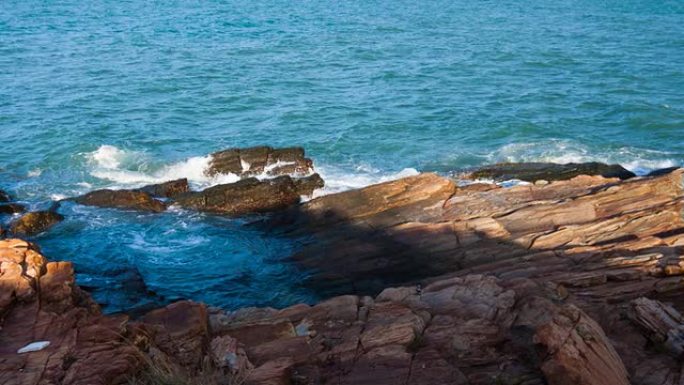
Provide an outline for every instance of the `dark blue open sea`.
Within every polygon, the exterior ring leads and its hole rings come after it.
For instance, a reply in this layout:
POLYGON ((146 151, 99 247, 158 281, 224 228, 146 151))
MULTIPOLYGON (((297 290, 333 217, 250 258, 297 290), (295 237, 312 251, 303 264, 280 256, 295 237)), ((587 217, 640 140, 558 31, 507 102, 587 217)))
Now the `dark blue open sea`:
MULTIPOLYGON (((188 176, 196 189, 230 179, 203 176, 210 152, 229 147, 268 144, 274 146, 303 145, 328 183, 326 192, 339 191, 421 171, 446 172, 497 161, 599 161, 619 163, 637 172, 684 163, 684 0, 625 0, 355 1, 72 1, 0 0, 0 186, 38 209, 57 199, 105 187, 126 187, 188 176)), ((151 302, 141 284, 164 300, 190 298, 229 308, 256 305, 284 306, 299 301, 315 301, 317 296, 298 285, 305 273, 282 260, 292 249, 291 241, 244 227, 241 221, 177 210, 157 215, 66 205, 60 209, 68 220, 35 239, 51 259, 75 261, 79 283, 91 289, 107 311, 125 310, 151 302)))

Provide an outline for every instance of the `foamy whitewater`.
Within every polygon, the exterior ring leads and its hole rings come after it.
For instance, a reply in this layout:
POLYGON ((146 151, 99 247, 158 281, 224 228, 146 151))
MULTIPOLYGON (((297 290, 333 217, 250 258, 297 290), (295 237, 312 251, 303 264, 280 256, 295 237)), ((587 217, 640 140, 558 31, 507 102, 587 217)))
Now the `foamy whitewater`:
MULTIPOLYGON (((95 151, 84 154, 88 162, 89 174, 109 184, 108 188, 131 188, 183 178, 187 178, 193 189, 199 190, 220 184, 233 183, 240 180, 239 176, 231 173, 209 176, 206 172, 211 161, 211 155, 192 157, 179 162, 161 166, 154 170, 149 170, 150 159, 143 153, 129 152, 110 145, 102 145, 95 151)), ((395 173, 383 173, 378 169, 360 166, 351 171, 346 171, 334 166, 319 166, 315 165, 314 172, 319 173, 326 182, 325 188, 316 191, 314 196, 321 196, 326 194, 364 187, 369 185, 418 174, 418 170, 411 168, 406 168, 395 173)), ((267 171, 285 164, 277 163, 269 166, 263 173, 253 176, 259 179, 273 178, 267 171)), ((243 169, 248 171, 249 165, 243 164, 243 169)))
MULTIPOLYGON (((192 3, 133 0, 125 2, 0 1, 0 189, 7 190, 32 209, 48 208, 57 200, 104 188, 129 188, 186 177, 194 190, 238 180, 235 175, 206 176, 209 154, 228 148, 261 145, 304 148, 327 185, 318 195, 348 190, 421 172, 435 172, 445 175, 485 164, 506 161, 599 162, 618 163, 639 174, 684 162, 684 2, 680 0, 464 1, 421 2, 419 6, 393 1, 354 2, 217 1, 192 3)), ((35 239, 49 258, 74 261, 78 279, 108 311, 121 311, 185 297, 229 308, 245 306, 284 306, 318 299, 300 284, 307 274, 286 260, 298 243, 243 225, 254 218, 233 219, 176 209, 158 215, 79 206, 64 202, 59 210, 67 219, 35 239)))

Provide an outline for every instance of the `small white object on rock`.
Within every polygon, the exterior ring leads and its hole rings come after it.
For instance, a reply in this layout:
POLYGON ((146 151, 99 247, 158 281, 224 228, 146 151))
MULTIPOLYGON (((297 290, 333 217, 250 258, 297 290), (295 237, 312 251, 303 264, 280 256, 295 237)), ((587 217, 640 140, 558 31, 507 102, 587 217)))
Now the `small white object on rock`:
POLYGON ((38 342, 33 342, 25 346, 17 351, 18 354, 33 352, 39 351, 44 349, 50 345, 50 341, 36 341, 38 342))

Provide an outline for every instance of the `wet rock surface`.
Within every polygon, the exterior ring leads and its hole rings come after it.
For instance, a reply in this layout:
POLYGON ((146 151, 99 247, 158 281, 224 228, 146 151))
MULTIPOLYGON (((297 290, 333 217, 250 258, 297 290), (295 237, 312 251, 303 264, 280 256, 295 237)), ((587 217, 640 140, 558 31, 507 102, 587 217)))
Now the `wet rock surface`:
POLYGON ((60 214, 50 210, 38 211, 28 213, 11 222, 10 227, 10 232, 16 236, 33 236, 48 230, 51 227, 64 220, 64 217, 60 214))
POLYGON ((313 171, 313 163, 311 159, 305 157, 304 149, 300 147, 284 148, 275 149, 267 146, 257 146, 259 147, 229 149, 211 154, 212 159, 208 170, 206 171, 208 175, 225 174, 231 173, 241 176, 251 176, 257 174, 266 173, 270 175, 301 174, 307 174, 313 171))
POLYGON ((148 193, 143 191, 123 190, 113 190, 106 189, 94 191, 79 197, 70 199, 78 204, 101 207, 126 209, 155 212, 162 212, 166 210, 166 205, 162 202, 156 199, 148 193))
POLYGON ((566 164, 546 163, 501 163, 483 167, 464 175, 466 179, 491 179, 499 181, 510 180, 516 179, 529 182, 534 182, 540 180, 550 181, 567 180, 580 175, 601 176, 607 178, 611 178, 628 179, 637 176, 630 171, 619 165, 611 165, 595 162, 589 162, 587 163, 570 163, 566 164))
POLYGON ((320 175, 316 173, 309 176, 294 179, 294 183, 297 190, 300 195, 305 196, 312 196, 315 190, 323 188, 326 184, 320 175))
POLYGON ((261 181, 255 178, 248 178, 234 183, 214 186, 199 192, 194 192, 186 194, 177 198, 176 203, 185 208, 236 216, 255 213, 261 213, 280 210, 299 202, 301 193, 290 176, 282 176, 261 181))
POLYGON ((170 198, 174 198, 181 195, 189 192, 190 190, 187 178, 184 178, 176 180, 170 181, 159 184, 148 185, 141 188, 134 190, 144 192, 155 197, 170 198))

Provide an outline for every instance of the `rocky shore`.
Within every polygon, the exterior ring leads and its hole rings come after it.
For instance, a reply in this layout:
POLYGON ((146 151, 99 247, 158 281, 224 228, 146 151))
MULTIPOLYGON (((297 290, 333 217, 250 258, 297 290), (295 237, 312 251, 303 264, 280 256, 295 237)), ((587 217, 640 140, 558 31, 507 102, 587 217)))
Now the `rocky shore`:
MULTIPOLYGON (((493 183, 469 183, 429 173, 300 202, 300 196, 309 195, 324 182, 313 171, 313 163, 299 149, 282 150, 260 147, 217 153, 210 172, 244 173, 237 183, 192 192, 183 180, 132 190, 100 190, 72 200, 77 203, 158 212, 172 205, 227 215, 274 212, 249 225, 275 230, 303 244, 290 260, 311 273, 307 285, 329 299, 315 305, 299 304, 284 309, 248 308, 230 312, 189 301, 176 302, 135 319, 125 315, 102 315, 97 304, 76 284, 71 263, 46 260, 37 245, 17 238, 0 239, 0 378, 1 384, 432 384, 605 385, 616 384, 684 384, 681 355, 684 350, 684 279, 684 169, 671 169, 638 178, 612 166, 497 165, 470 173, 473 178, 526 180, 532 183, 505 188, 493 183), (254 179, 255 174, 269 173, 272 179, 254 179)), ((0 192, 0 207, 15 205, 8 194, 0 192)), ((23 234, 14 228, 29 213, 10 224, 12 237, 23 234)), ((46 220, 58 214, 55 208, 36 215, 46 220)))

